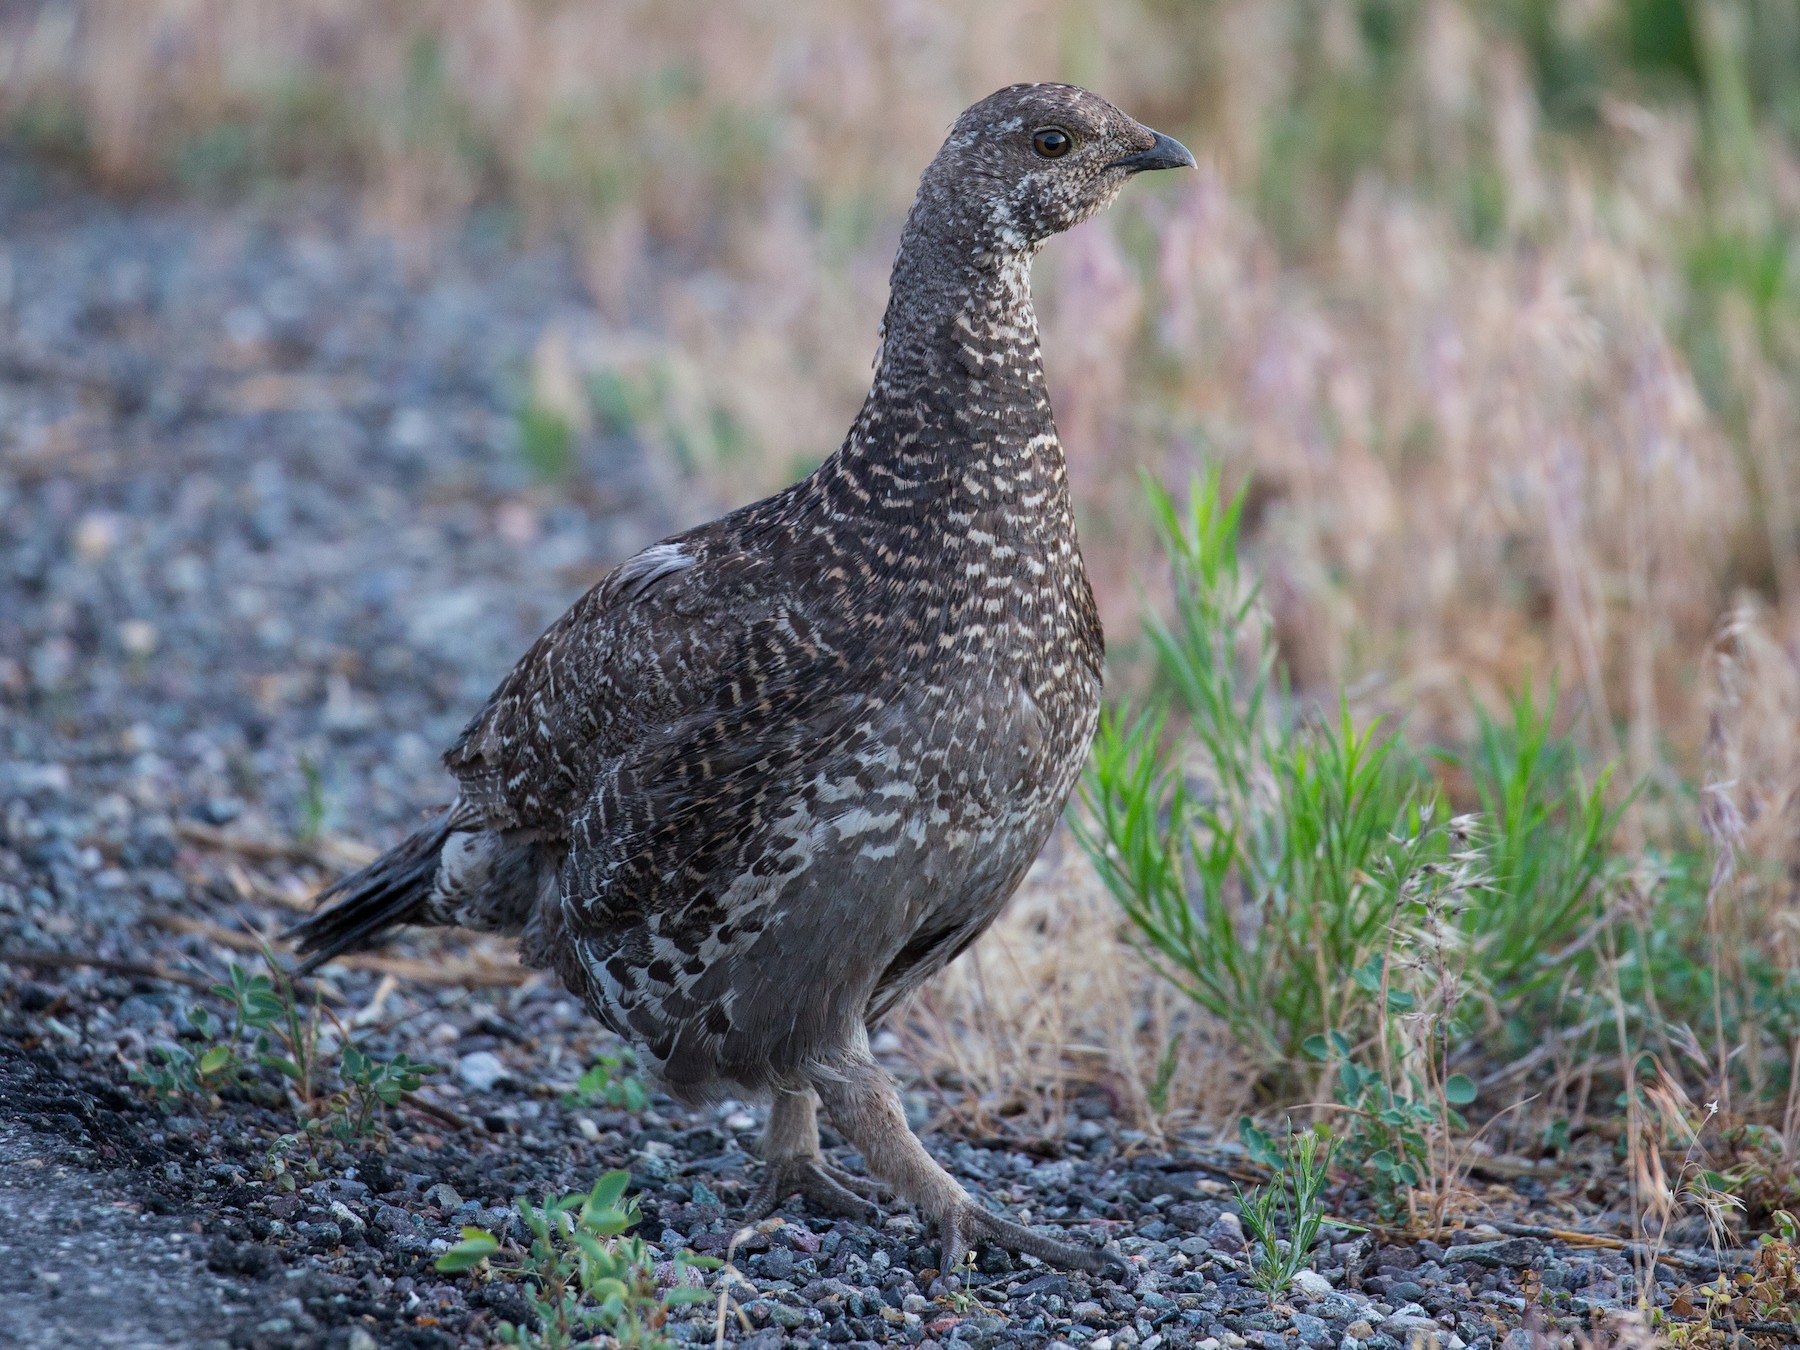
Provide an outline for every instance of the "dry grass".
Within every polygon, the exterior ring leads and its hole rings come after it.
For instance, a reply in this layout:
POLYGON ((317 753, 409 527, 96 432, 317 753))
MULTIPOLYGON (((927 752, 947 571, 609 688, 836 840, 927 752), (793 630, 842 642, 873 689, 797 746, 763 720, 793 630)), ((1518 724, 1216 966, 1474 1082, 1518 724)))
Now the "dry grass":
MULTIPOLYGON (((1135 468, 1178 480, 1207 460, 1254 484, 1247 537, 1297 691, 1329 701, 1347 685, 1362 713, 1403 712, 1415 740, 1467 743, 1476 706, 1560 673, 1574 730, 1589 750, 1652 783, 1628 816, 1626 845, 1694 846, 1703 834, 1688 782, 1707 782, 1705 832, 1721 864, 1704 910, 1717 973, 1728 988, 1746 957, 1800 971, 1796 794, 1800 792, 1800 401, 1800 293, 1791 237, 1800 213, 1800 153, 1770 90, 1800 45, 1775 4, 1688 3, 1695 74, 1685 85, 1615 70, 1594 89, 1586 122, 1560 111, 1541 42, 1604 46, 1624 7, 1423 0, 1411 5, 1045 0, 996 8, 932 0, 719 4, 682 0, 72 0, 10 7, 0 19, 0 114, 43 152, 67 155, 117 190, 241 191, 312 176, 358 184, 371 221, 417 242, 473 209, 505 209, 527 239, 565 233, 579 247, 593 312, 588 326, 547 334, 533 359, 533 396, 581 430, 590 417, 638 434, 723 502, 770 488, 829 452, 864 391, 890 251, 917 172, 962 104, 1013 78, 1074 77, 1195 145, 1202 172, 1133 191, 1116 211, 1052 245, 1038 271, 1046 352, 1120 684, 1129 684, 1141 578, 1159 595, 1135 468), (1384 38, 1367 16, 1400 15, 1384 38), (1550 39, 1517 16, 1543 13, 1550 39)), ((1097 1083, 1146 1124, 1204 1103, 1227 1115, 1244 1094, 1230 1055, 1196 1053, 1214 1037, 1123 949, 1116 914, 1078 861, 1046 864, 997 931, 920 1003, 910 1025, 920 1055, 968 1084, 953 1108, 974 1124, 1054 1128, 1075 1086, 1097 1083), (1150 1107, 1160 1056, 1180 1028, 1186 1044, 1161 1112, 1150 1107)), ((1559 1109, 1592 1096, 1592 1027, 1549 1048, 1559 1109)), ((1723 1007, 1701 1058, 1728 1058, 1723 1007)), ((1800 1095, 1786 1107, 1789 1148, 1800 1148, 1800 1095)), ((1625 893, 1620 932, 1653 912, 1625 893)))
POLYGON ((1072 843, 1059 840, 1034 869, 1009 910, 981 942, 922 993, 900 1022, 904 1042, 927 1080, 936 1083, 942 1114, 970 1133, 1061 1137, 1077 1097, 1098 1091, 1121 1119, 1156 1136, 1184 1126, 1232 1120, 1250 1104, 1253 1076, 1226 1036, 1123 943, 1117 908, 1072 843))

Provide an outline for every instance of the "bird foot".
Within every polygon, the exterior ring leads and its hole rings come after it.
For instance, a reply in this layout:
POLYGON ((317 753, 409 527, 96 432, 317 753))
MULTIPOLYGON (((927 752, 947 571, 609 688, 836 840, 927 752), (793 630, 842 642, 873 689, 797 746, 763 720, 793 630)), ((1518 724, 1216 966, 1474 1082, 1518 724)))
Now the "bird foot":
POLYGON ((878 1209, 861 1191, 871 1184, 845 1172, 817 1157, 794 1156, 766 1160, 763 1183, 749 1206, 748 1218, 752 1221, 764 1218, 792 1195, 798 1194, 823 1211, 871 1224, 878 1216, 878 1209))
POLYGON ((948 1277, 968 1260, 971 1242, 985 1238, 1013 1252, 1030 1255, 1050 1265, 1122 1281, 1129 1275, 1129 1268, 1117 1250, 1048 1238, 1025 1226, 993 1214, 965 1197, 934 1218, 941 1239, 941 1277, 948 1277))

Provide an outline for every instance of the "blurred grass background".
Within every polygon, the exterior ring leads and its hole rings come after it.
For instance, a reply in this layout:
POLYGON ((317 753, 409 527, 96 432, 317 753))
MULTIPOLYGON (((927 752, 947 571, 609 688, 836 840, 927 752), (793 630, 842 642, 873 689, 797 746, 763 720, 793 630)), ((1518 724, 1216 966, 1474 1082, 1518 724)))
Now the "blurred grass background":
MULTIPOLYGON (((1481 708, 1560 680, 1562 724, 1592 759, 1646 785, 1624 816, 1625 845, 1695 846, 1705 801, 1728 801, 1749 867, 1731 938, 1799 970, 1800 734, 1800 7, 1787 0, 1064 0, 974 6, 942 0, 792 0, 791 4, 546 0, 48 0, 0 9, 0 117, 12 142, 114 191, 258 200, 324 183, 356 193, 371 224, 412 242, 427 266, 432 234, 473 221, 520 243, 573 247, 597 321, 592 332, 544 334, 520 414, 521 453, 547 483, 570 472, 572 439, 595 427, 637 436, 725 505, 774 488, 830 453, 864 393, 891 252, 918 173, 963 105, 1010 80, 1060 78, 1090 85, 1195 149, 1201 172, 1133 188, 1113 211, 1051 244, 1037 270, 1046 357, 1120 686, 1138 678, 1140 593, 1167 600, 1137 469, 1177 484, 1207 465, 1249 488, 1242 528, 1294 691, 1330 706, 1346 687, 1359 717, 1400 712, 1415 743, 1473 744, 1481 708)), ((1070 917, 1025 904, 1011 961, 1026 988, 1073 987, 1070 917)), ((973 1024, 996 1015, 964 988, 943 1005, 973 1024)))
POLYGON ((787 5, 476 0, 93 0, 11 6, 0 21, 0 112, 13 140, 122 192, 269 194, 316 178, 355 186, 376 223, 415 236, 474 215, 523 242, 574 239, 595 307, 621 338, 598 351, 540 353, 542 406, 524 412, 527 455, 549 475, 567 458, 555 421, 623 423, 706 476, 722 502, 771 488, 830 452, 863 391, 889 255, 916 176, 960 106, 1010 79, 1057 77, 1089 83, 1199 149, 1202 173, 1129 194, 1118 210, 1051 248, 1040 271, 1046 345, 1098 580, 1116 633, 1128 648, 1143 516, 1134 466, 1177 478, 1212 459, 1254 482, 1247 542, 1267 562, 1283 652, 1299 687, 1408 709, 1423 734, 1466 739, 1472 705, 1561 670, 1591 745, 1642 772, 1693 776, 1709 719, 1700 663, 1711 632, 1735 606, 1783 645, 1800 617, 1800 415, 1793 400, 1800 313, 1792 225, 1800 211, 1800 11, 1785 0, 1262 0, 1079 0, 972 7, 922 0, 787 5))

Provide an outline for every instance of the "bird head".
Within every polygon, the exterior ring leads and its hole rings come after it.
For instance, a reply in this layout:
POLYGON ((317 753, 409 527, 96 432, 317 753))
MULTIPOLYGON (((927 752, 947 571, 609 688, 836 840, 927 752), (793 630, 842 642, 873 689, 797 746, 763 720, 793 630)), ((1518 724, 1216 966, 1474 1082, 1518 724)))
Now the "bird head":
POLYGON ((1052 235, 1076 225, 1109 204, 1132 176, 1148 170, 1195 166, 1193 155, 1177 141, 1138 123, 1107 100, 1087 90, 1064 84, 1020 84, 1003 88, 965 110, 921 180, 919 203, 973 246, 1000 254, 1030 254, 1052 235))

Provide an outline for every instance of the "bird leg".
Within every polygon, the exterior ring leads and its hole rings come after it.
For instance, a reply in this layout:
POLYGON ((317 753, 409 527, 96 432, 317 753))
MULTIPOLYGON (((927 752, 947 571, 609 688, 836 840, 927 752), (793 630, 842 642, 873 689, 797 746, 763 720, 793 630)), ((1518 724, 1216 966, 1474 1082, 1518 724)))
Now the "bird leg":
POLYGON ((750 1205, 750 1219, 763 1218, 796 1192, 823 1210, 868 1223, 878 1217, 876 1207, 858 1191, 868 1183, 837 1168, 821 1156, 814 1095, 809 1086, 795 1090, 777 1089, 760 1146, 765 1168, 763 1184, 750 1205))
POLYGON ((1011 1251, 1030 1255, 1054 1266, 1119 1278, 1127 1272, 1122 1258, 1107 1249, 1053 1239, 985 1210, 927 1151, 906 1123, 899 1096, 891 1078, 869 1058, 837 1062, 815 1074, 814 1083, 836 1128, 861 1152, 868 1170, 917 1208, 939 1233, 941 1244, 940 1273, 947 1276, 966 1259, 971 1242, 984 1237, 1011 1251))

